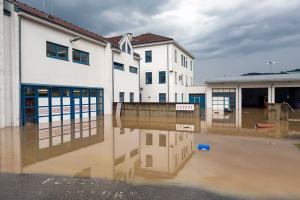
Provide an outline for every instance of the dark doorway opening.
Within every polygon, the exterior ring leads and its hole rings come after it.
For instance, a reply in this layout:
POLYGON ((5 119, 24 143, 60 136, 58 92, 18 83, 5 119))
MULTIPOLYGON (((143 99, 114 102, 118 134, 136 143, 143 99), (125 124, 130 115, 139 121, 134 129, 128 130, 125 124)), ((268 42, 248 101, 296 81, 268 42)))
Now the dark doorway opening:
POLYGON ((275 88, 275 103, 281 103, 285 102, 289 104, 294 109, 299 109, 300 107, 300 87, 277 87, 279 88, 275 88))
POLYGON ((265 105, 268 101, 268 88, 243 88, 242 91, 242 107, 245 108, 265 108, 265 105))

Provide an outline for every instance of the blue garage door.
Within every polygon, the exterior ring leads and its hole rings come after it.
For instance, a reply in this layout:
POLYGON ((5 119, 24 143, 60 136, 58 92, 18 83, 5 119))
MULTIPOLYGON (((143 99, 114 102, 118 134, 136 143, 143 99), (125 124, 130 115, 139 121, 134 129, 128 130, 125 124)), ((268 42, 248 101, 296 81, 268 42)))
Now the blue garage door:
POLYGON ((205 109, 206 105, 205 100, 205 94, 190 94, 189 97, 189 103, 196 104, 200 104, 200 108, 203 109, 205 109))
POLYGON ((21 105, 22 115, 22 124, 23 126, 29 123, 37 124, 62 121, 76 119, 95 117, 99 115, 103 115, 103 89, 97 88, 77 88, 49 86, 42 86, 22 85, 21 99, 22 99, 21 105))

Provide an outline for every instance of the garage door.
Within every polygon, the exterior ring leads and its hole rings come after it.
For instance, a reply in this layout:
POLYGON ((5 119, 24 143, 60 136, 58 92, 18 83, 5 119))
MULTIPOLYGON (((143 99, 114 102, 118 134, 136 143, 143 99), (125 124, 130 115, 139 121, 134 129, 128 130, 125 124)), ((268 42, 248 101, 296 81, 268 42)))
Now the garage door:
POLYGON ((68 121, 72 119, 79 119, 84 118, 95 117, 98 115, 103 115, 103 89, 97 88, 78 88, 46 86, 38 86, 22 85, 21 104, 22 114, 22 125, 25 125, 29 123, 38 124, 44 123, 64 121, 68 121))

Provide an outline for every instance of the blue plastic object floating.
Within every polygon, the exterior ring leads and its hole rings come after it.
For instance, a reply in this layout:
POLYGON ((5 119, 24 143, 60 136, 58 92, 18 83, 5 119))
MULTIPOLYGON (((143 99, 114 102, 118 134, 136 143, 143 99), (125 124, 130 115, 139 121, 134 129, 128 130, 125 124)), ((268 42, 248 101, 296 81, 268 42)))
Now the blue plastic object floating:
POLYGON ((209 151, 210 149, 210 145, 206 144, 198 144, 198 148, 197 146, 198 150, 205 151, 209 151))

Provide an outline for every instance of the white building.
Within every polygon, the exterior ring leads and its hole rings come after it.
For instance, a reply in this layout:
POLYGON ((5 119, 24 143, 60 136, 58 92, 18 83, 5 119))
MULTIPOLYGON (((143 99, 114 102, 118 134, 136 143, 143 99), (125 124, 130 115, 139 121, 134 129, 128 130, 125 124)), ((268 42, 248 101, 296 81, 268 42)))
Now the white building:
POLYGON ((131 43, 132 39, 132 34, 124 34, 126 35, 107 38, 110 43, 112 43, 113 55, 113 82, 114 86, 113 88, 114 102, 139 102, 139 76, 140 56, 133 51, 133 48, 131 43))
POLYGON ((55 17, 42 12, 24 4, 15 1, 12 3, 4 0, 4 15, 1 13, 1 26, 0 31, 1 51, 1 64, 0 123, 1 127, 30 123, 59 122, 63 120, 78 119, 112 113, 113 92, 112 83, 112 51, 110 43, 103 37, 55 17), (1 44, 5 41, 4 45, 1 44))
POLYGON ((187 88, 193 84, 193 73, 194 59, 193 55, 186 50, 173 39, 149 33, 147 33, 139 36, 133 37, 133 45, 134 49, 142 58, 140 66, 140 75, 141 97, 141 102, 188 102, 188 92, 187 88))
POLYGON ((250 75, 233 77, 218 77, 207 80, 203 86, 196 86, 189 88, 190 101, 197 103, 204 104, 204 108, 211 109, 213 111, 221 112, 235 110, 240 110, 243 108, 264 108, 267 103, 277 103, 288 102, 293 109, 300 109, 300 73, 284 73, 282 74, 254 75, 250 75))

